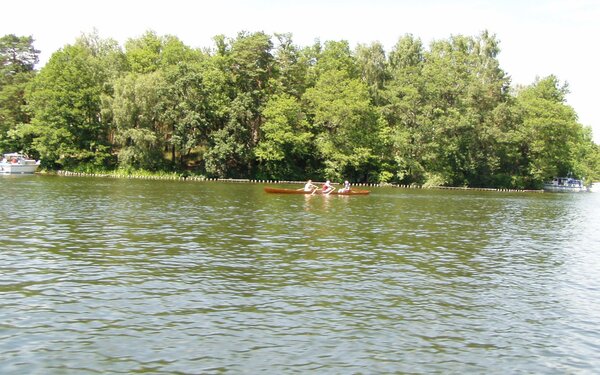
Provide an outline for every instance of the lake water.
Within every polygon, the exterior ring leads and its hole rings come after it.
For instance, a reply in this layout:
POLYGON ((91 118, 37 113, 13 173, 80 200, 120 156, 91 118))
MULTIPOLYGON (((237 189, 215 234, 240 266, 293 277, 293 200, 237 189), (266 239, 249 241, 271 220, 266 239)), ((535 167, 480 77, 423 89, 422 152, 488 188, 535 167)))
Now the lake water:
POLYGON ((117 373, 188 374, 384 373, 593 374, 600 366, 600 194, 542 194, 373 188, 370 196, 342 197, 270 195, 263 192, 264 185, 205 182, 162 181, 42 176, 0 177, 2 231, 0 236, 0 374, 94 374, 117 373))

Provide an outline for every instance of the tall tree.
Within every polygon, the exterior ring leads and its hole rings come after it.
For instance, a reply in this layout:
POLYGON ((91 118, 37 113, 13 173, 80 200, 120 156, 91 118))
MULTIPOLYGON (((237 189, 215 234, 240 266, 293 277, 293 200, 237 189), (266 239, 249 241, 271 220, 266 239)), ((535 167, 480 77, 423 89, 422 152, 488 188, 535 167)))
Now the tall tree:
POLYGON ((260 130, 263 120, 261 115, 263 107, 271 90, 270 83, 275 71, 272 51, 273 45, 269 36, 261 32, 251 34, 243 32, 239 34, 237 38, 228 42, 223 38, 217 38, 217 53, 215 57, 224 74, 230 87, 229 91, 230 101, 224 121, 220 122, 222 127, 214 130, 209 136, 209 148, 205 154, 207 173, 219 176, 229 176, 233 175, 248 176, 254 174, 255 162, 253 151, 259 141, 260 130))
POLYGON ((108 80, 109 72, 103 62, 87 44, 79 40, 75 44, 67 46, 53 54, 49 61, 36 77, 27 96, 33 116, 31 124, 19 130, 19 136, 23 139, 31 139, 31 147, 39 154, 46 165, 56 165, 66 167, 72 167, 81 164, 91 163, 95 165, 104 165, 110 157, 110 148, 108 142, 108 126, 103 120, 101 112, 101 96, 106 89, 105 84, 108 80))
POLYGON ((500 69, 496 57, 499 50, 495 37, 483 32, 479 37, 454 36, 447 40, 433 42, 426 58, 423 71, 427 98, 426 116, 431 122, 433 137, 432 142, 439 151, 427 168, 441 181, 453 185, 463 185, 478 186, 490 184, 487 178, 498 169, 499 163, 495 151, 495 138, 497 134, 492 117, 494 109, 505 101, 508 81, 504 72, 500 69))
POLYGON ((274 59, 274 68, 276 72, 274 79, 276 79, 274 91, 281 93, 292 95, 300 99, 308 85, 307 78, 308 70, 310 66, 310 56, 306 54, 303 50, 293 44, 292 38, 292 34, 274 34, 277 40, 277 44, 275 48, 274 59))
POLYGON ((361 77, 367 86, 374 105, 379 106, 383 104, 382 91, 389 77, 387 58, 382 43, 373 43, 369 45, 358 44, 355 53, 358 67, 361 73, 361 77))
POLYGON ((31 36, 25 37, 19 37, 13 34, 10 34, 0 38, 0 149, 23 150, 25 145, 15 141, 15 139, 8 134, 12 131, 20 124, 29 123, 30 117, 25 108, 26 105, 25 94, 26 87, 35 76, 36 73, 34 69, 37 62, 40 51, 36 50, 33 45, 34 40, 31 36))
POLYGON ((34 40, 32 36, 25 36, 19 37, 13 34, 9 34, 0 38, 0 69, 3 78, 9 77, 18 73, 33 71, 35 66, 39 60, 39 55, 40 51, 35 49, 33 45, 34 40))
POLYGON ((251 109, 252 97, 246 93, 241 93, 232 100, 228 107, 226 117, 227 121, 224 126, 212 131, 210 135, 209 146, 205 154, 205 159, 206 171, 211 175, 222 177, 251 177, 253 172, 249 164, 253 162, 251 142, 251 129, 245 126, 253 116, 251 109))
POLYGON ((308 112, 313 122, 316 135, 316 147, 324 165, 323 173, 327 178, 379 181, 378 166, 380 154, 378 150, 380 143, 380 119, 371 102, 367 86, 360 78, 356 64, 346 42, 332 42, 326 44, 316 66, 319 76, 315 86, 307 90, 304 96, 308 104, 308 112))
POLYGON ((261 129, 262 133, 261 140, 255 150, 255 154, 260 166, 259 172, 263 178, 284 179, 304 179, 306 174, 311 172, 310 163, 312 159, 313 148, 312 146, 313 136, 311 132, 299 99, 287 94, 273 96, 266 105, 263 114, 266 120, 261 129))
POLYGON ((583 128, 577 121, 577 116, 573 108, 565 103, 568 92, 568 85, 559 81, 556 76, 552 75, 538 80, 518 93, 517 102, 523 112, 523 140, 526 144, 526 151, 529 158, 529 174, 534 185, 556 176, 565 176, 571 173, 581 172, 577 167, 580 161, 579 147, 582 143, 583 128))
POLYGON ((160 129, 164 125, 161 121, 163 102, 163 98, 160 93, 164 90, 165 82, 161 71, 152 73, 142 74, 131 73, 115 82, 114 99, 110 102, 115 130, 114 140, 118 150, 119 165, 123 168, 157 170, 165 165, 162 151, 166 140, 161 135, 166 133, 160 129))
POLYGON ((164 44, 160 37, 153 31, 148 31, 140 37, 127 40, 125 47, 126 58, 131 71, 135 73, 150 73, 158 70, 161 64, 161 53, 164 47, 164 44))
POLYGON ((421 41, 411 35, 405 35, 399 39, 389 55, 389 63, 390 77, 384 92, 385 100, 381 108, 388 125, 385 141, 388 150, 386 154, 388 158, 389 171, 400 183, 421 183, 425 181, 426 165, 434 150, 431 149, 431 127, 426 115, 426 106, 425 82, 423 77, 424 51, 421 41))
POLYGON ((201 145, 206 144, 209 131, 209 125, 217 108, 212 107, 200 66, 199 64, 182 63, 165 70, 165 85, 161 91, 162 103, 161 118, 166 126, 170 128, 170 144, 172 148, 172 160, 176 161, 176 153, 179 157, 177 167, 184 168, 187 163, 187 159, 192 151, 201 145))

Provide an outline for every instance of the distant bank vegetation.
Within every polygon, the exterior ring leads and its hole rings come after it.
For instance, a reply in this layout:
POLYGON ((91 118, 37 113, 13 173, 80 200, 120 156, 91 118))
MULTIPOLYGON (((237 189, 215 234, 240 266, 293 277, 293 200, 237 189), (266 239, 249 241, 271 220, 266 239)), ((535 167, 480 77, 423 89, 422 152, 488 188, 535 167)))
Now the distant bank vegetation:
POLYGON ((95 33, 85 35, 54 53, 42 69, 34 70, 39 57, 32 37, 6 35, 0 39, 0 148, 5 151, 22 151, 41 160, 44 168, 89 172, 130 171, 172 172, 218 178, 349 180, 353 182, 532 189, 554 176, 571 175, 589 180, 600 180, 600 147, 593 142, 591 129, 580 124, 574 109, 564 101, 569 88, 555 76, 540 78, 527 87, 514 87, 498 62, 499 43, 495 36, 485 31, 476 36, 454 36, 425 45, 413 35, 403 35, 389 53, 377 42, 352 49, 347 41, 328 41, 304 47, 294 45, 291 34, 239 33, 236 37, 216 36, 212 48, 193 49, 172 35, 160 36, 150 31, 121 45, 111 39, 102 39, 95 33))

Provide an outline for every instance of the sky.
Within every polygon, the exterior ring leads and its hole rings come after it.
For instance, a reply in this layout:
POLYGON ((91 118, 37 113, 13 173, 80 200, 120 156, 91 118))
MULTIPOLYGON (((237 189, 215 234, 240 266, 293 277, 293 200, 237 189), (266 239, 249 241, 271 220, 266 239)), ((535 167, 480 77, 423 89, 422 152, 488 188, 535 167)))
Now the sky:
POLYGON ((498 57, 501 67, 511 78, 512 85, 530 85, 537 78, 554 74, 562 82, 568 83, 570 91, 566 102, 576 110, 581 124, 592 127, 595 142, 600 144, 600 113, 596 91, 600 86, 600 74, 596 73, 598 55, 597 38, 600 34, 600 1, 596 0, 365 0, 246 0, 224 0, 212 1, 190 0, 30 0, 5 2, 1 7, 3 15, 0 25, 0 35, 34 36, 34 47, 41 51, 39 68, 59 49, 74 42, 83 33, 98 32, 101 38, 113 38, 123 45, 129 39, 139 37, 150 29, 160 35, 175 35, 187 45, 196 48, 213 47, 212 37, 219 34, 234 38, 240 31, 275 33, 292 33, 295 45, 308 46, 319 40, 347 40, 351 46, 381 42, 388 53, 402 35, 410 34, 421 39, 427 47, 432 40, 448 39, 452 35, 476 36, 485 29, 496 35, 502 49, 498 57))

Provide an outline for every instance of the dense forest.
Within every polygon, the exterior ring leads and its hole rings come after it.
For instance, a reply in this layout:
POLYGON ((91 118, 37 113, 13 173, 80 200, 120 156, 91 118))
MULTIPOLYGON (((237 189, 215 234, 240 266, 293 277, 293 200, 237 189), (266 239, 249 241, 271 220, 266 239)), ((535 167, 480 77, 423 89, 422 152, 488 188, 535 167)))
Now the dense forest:
POLYGON ((593 142, 591 129, 580 124, 575 111, 565 102, 569 86, 554 76, 539 78, 527 87, 511 87, 510 76, 502 70, 497 57, 500 51, 497 37, 485 31, 476 36, 457 35, 425 45, 413 35, 402 36, 389 53, 377 42, 352 48, 347 41, 317 41, 307 48, 295 45, 290 34, 240 33, 234 38, 217 35, 211 48, 193 49, 174 36, 148 31, 140 37, 129 39, 124 46, 91 32, 53 53, 48 62, 37 72, 39 51, 35 49, 33 37, 9 35, 0 38, 0 151, 21 151, 42 160, 44 169, 86 171, 126 170, 168 171, 212 177, 302 180, 307 179, 447 186, 535 188, 551 177, 571 175, 590 180, 600 180, 600 148, 593 142))

